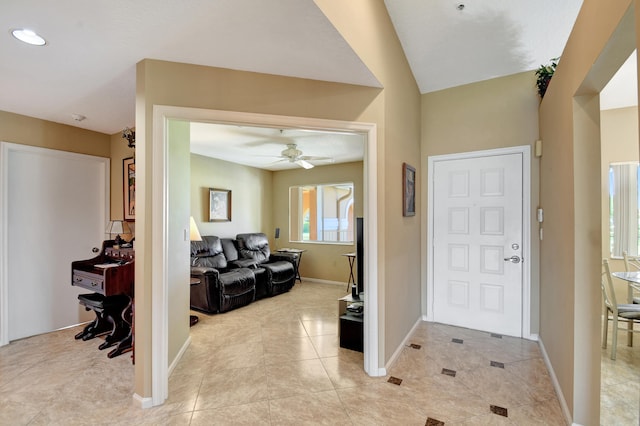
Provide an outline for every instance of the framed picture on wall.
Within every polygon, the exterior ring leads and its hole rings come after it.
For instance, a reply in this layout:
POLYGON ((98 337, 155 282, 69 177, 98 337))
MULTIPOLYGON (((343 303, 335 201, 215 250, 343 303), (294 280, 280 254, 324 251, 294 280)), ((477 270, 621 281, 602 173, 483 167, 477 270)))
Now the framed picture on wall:
POLYGON ((124 220, 129 221, 135 221, 135 161, 133 157, 123 159, 123 193, 124 215, 124 220))
POLYGON ((231 221, 231 190, 211 188, 209 190, 209 222, 220 222, 231 221))
POLYGON ((415 168, 411 166, 406 163, 403 163, 403 216, 415 216, 415 181, 416 173, 415 168))

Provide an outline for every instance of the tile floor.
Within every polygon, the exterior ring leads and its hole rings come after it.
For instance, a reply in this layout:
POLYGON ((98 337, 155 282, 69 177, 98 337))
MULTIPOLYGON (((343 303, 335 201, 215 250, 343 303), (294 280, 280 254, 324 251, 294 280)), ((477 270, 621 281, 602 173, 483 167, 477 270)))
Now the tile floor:
POLYGON ((640 425, 640 335, 636 333, 634 337, 634 347, 627 346, 627 334, 619 330, 616 360, 611 360, 611 341, 612 331, 610 322, 608 349, 602 349, 601 366, 601 400, 600 407, 601 415, 600 424, 604 426, 613 425, 640 425))
POLYGON ((99 341, 73 341, 78 327, 21 340, 0 349, 0 425, 131 425, 135 424, 216 425, 240 424, 253 425, 441 425, 527 425, 532 424, 565 425, 562 413, 536 343, 527 341, 431 323, 421 323, 386 377, 369 378, 362 370, 363 358, 361 353, 339 348, 337 301, 345 292, 342 286, 303 282, 289 292, 222 315, 210 316, 199 314, 200 322, 191 329, 192 343, 170 377, 169 398, 163 406, 142 410, 132 404, 132 367, 128 354, 110 360, 97 348, 99 341))

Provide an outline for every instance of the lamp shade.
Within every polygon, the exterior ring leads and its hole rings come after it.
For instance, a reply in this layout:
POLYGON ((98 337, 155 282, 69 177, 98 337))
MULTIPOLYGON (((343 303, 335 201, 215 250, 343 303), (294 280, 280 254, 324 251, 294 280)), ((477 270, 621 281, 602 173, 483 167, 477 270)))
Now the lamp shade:
POLYGON ((128 225, 124 222, 120 220, 113 220, 115 221, 110 221, 105 232, 112 235, 114 234, 118 234, 129 233, 130 231, 128 225))
POLYGON ((194 219, 191 215, 190 220, 190 240, 193 241, 202 241, 202 238, 194 220, 194 219))

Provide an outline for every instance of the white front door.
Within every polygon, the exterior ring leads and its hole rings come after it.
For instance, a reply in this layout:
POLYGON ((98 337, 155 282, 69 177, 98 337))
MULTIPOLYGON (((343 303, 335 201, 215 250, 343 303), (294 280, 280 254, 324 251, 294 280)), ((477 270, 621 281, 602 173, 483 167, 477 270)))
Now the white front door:
POLYGON ((438 161, 433 162, 433 248, 432 252, 433 278, 433 320, 438 322, 512 336, 522 336, 523 272, 523 153, 511 154, 438 161))
POLYGON ((9 341, 47 332, 93 319, 95 315, 79 305, 77 295, 87 291, 71 285, 71 261, 95 257, 94 247, 100 248, 105 236, 108 209, 109 159, 105 158, 12 144, 3 144, 3 164, 8 168, 3 189, 7 201, 3 215, 7 220, 7 230, 6 274, 7 300, 0 301, 8 312, 7 323, 2 325, 7 332, 9 341))

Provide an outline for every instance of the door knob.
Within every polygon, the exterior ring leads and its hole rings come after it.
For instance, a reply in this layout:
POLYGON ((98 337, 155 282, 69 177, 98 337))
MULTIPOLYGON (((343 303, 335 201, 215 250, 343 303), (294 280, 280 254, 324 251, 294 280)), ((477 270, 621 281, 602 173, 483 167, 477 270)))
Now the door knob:
POLYGON ((101 250, 99 248, 95 247, 93 247, 92 250, 93 253, 97 253, 101 250))
POLYGON ((521 262, 521 258, 519 256, 515 255, 513 255, 513 256, 505 258, 504 257, 504 261, 508 261, 513 263, 516 264, 517 264, 521 262))

